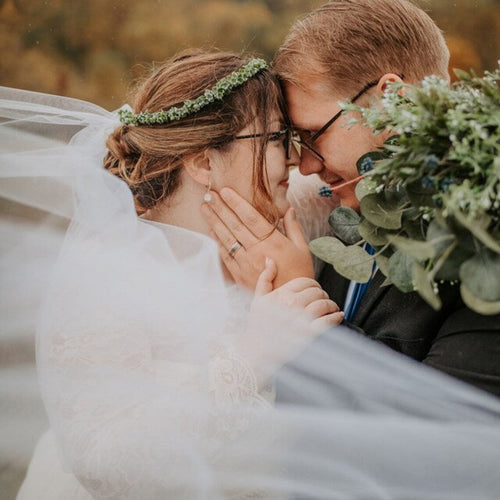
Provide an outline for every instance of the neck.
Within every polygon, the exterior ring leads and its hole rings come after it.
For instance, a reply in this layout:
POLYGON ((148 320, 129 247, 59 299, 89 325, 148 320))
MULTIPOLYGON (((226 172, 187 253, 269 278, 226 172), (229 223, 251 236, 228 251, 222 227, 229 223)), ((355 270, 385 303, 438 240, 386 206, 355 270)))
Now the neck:
MULTIPOLYGON (((209 236, 210 229, 202 215, 200 209, 203 202, 203 197, 206 191, 205 187, 196 183, 190 182, 190 180, 183 179, 181 185, 172 196, 155 207, 146 211, 141 217, 145 219, 176 226, 209 236)), ((229 272, 221 260, 221 265, 225 279, 229 281, 234 281, 229 272)))

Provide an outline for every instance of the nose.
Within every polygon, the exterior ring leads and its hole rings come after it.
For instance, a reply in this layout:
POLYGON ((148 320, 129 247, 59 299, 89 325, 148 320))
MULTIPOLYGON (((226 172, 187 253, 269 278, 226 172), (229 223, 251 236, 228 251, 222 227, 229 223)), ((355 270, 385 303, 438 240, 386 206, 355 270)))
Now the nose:
POLYGON ((308 175, 321 172, 324 168, 323 163, 319 158, 317 158, 312 154, 305 148, 302 148, 300 158, 299 171, 304 175, 308 175))

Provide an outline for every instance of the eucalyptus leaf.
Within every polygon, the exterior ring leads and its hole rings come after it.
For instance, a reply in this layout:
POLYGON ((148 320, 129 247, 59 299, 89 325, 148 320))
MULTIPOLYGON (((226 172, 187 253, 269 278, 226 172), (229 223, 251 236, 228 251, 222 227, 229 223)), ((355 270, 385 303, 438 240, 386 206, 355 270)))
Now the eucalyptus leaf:
POLYGON ((374 225, 370 223, 367 219, 363 219, 359 224, 358 229, 359 235, 367 242, 374 247, 385 245, 387 242, 387 230, 374 225))
POLYGON ((436 254, 435 248, 432 243, 416 240, 409 239, 398 235, 388 235, 387 238, 391 244, 392 244, 398 249, 417 260, 426 260, 434 258, 436 254))
POLYGON ((367 194, 360 202, 361 213, 368 221, 377 226, 387 229, 398 229, 401 227, 401 223, 403 210, 397 203, 387 201, 385 197, 382 193, 367 194))
POLYGON ((460 279, 459 272, 461 265, 467 260, 471 258, 474 254, 469 248, 464 246, 460 243, 451 253, 436 273, 436 279, 440 280, 453 281, 460 279))
POLYGON ((426 238, 428 242, 432 243, 435 249, 437 255, 441 255, 457 237, 455 235, 448 226, 444 225, 444 226, 435 219, 430 222, 427 232, 426 238))
POLYGON ((416 207, 434 207, 435 204, 434 201, 435 190, 423 187, 420 181, 416 182, 409 183, 406 187, 407 194, 412 204, 416 207))
POLYGON ((423 299, 435 310, 440 310, 442 306, 442 302, 438 295, 437 290, 435 290, 435 283, 430 279, 429 274, 425 269, 420 266, 416 264, 413 268, 413 278, 415 285, 415 289, 423 299))
POLYGON ((472 310, 480 314, 485 315, 491 315, 500 314, 500 301, 486 301, 481 299, 475 295, 462 283, 460 287, 461 296, 465 304, 472 310))
POLYGON ((403 292, 407 293, 413 291, 414 289, 412 274, 413 265, 415 264, 415 259, 409 255, 399 250, 398 250, 389 258, 387 267, 388 269, 388 276, 396 287, 403 292))
POLYGON ((390 275, 389 274, 388 264, 389 258, 383 255, 379 254, 375 258, 376 263, 381 272, 386 276, 390 275))
POLYGON ((341 250, 345 248, 345 245, 338 239, 334 237, 326 236, 312 240, 309 244, 309 248, 312 253, 322 260, 330 264, 334 264, 336 254, 341 250))
POLYGON ((459 275, 463 285, 475 296, 482 300, 489 301, 496 301, 500 300, 500 255, 497 254, 485 248, 484 248, 475 255, 463 263, 460 268, 459 275))
POLYGON ((476 220, 467 218, 463 213, 457 211, 453 214, 455 218, 460 224, 466 228, 478 239, 485 245, 492 250, 498 254, 500 254, 500 243, 491 236, 487 231, 484 226, 484 222, 480 220, 476 220))
POLYGON ((343 276, 349 279, 362 283, 368 282, 372 274, 373 264, 373 257, 362 248, 358 246, 349 246, 340 250, 335 256, 335 261, 333 265, 336 271, 343 276))
POLYGON ((334 209, 329 218, 329 224, 333 229, 336 236, 341 240, 347 244, 353 244, 362 240, 358 230, 358 226, 360 221, 360 216, 356 211, 349 207, 342 206, 334 209))
POLYGON ((370 179, 364 178, 356 184, 355 190, 355 194, 357 199, 360 200, 366 195, 374 192, 374 183, 370 179))

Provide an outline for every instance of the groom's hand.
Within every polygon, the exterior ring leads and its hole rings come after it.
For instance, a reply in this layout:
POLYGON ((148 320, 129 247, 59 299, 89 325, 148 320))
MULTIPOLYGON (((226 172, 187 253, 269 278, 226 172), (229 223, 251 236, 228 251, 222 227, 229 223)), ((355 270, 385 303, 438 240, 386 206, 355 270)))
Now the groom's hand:
POLYGON ((264 270, 266 257, 272 258, 279 268, 273 284, 275 288, 297 277, 314 278, 314 269, 311 255, 300 225, 296 219, 295 210, 290 207, 283 219, 285 235, 276 229, 249 203, 230 188, 223 188, 219 194, 212 192, 212 202, 202 205, 202 212, 211 228, 212 235, 219 244, 221 258, 237 283, 254 290, 260 273, 264 270), (239 242, 241 246, 234 250, 235 242, 239 242))

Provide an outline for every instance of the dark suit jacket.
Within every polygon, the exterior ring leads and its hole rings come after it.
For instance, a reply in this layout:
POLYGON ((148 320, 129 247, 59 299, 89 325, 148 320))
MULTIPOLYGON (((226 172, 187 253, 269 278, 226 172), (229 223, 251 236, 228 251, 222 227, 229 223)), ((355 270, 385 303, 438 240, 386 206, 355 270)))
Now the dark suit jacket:
MULTIPOLYGON (((377 272, 370 284, 352 321, 346 325, 369 337, 385 344, 397 351, 463 380, 484 390, 500 396, 500 315, 486 316, 476 313, 465 306, 460 297, 459 286, 447 284, 440 286, 440 295, 444 305, 441 310, 435 312, 416 292, 403 293, 394 286, 380 287, 385 278, 381 272, 377 272)), ((325 265, 319 280, 322 287, 337 304, 343 309, 349 281, 336 273, 331 265, 325 265)))

